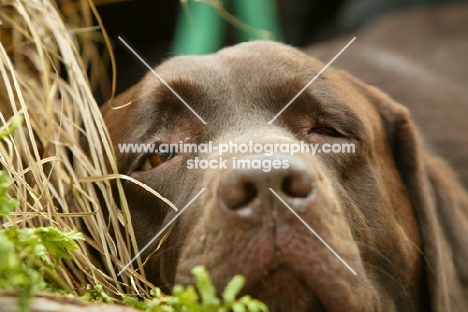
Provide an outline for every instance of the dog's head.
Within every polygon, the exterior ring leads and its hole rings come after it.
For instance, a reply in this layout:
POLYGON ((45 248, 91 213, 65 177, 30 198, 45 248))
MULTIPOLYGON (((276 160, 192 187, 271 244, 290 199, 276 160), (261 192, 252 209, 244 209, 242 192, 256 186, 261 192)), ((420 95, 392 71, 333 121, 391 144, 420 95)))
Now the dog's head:
MULTIPOLYGON (((323 63, 293 48, 274 42, 252 42, 225 49, 213 55, 177 57, 167 61, 155 69, 164 82, 151 73, 131 89, 104 106, 103 115, 115 148, 119 171, 147 184, 184 211, 176 220, 169 235, 155 254, 159 239, 142 255, 150 257, 145 268, 149 280, 162 287, 191 282, 189 271, 195 265, 206 265, 219 291, 237 273, 247 277, 245 291, 267 303, 272 311, 426 311, 432 307, 436 311, 446 311, 462 298, 460 279, 466 278, 456 255, 467 255, 460 230, 463 217, 455 220, 450 201, 465 205, 456 193, 462 193, 447 171, 425 152, 405 109, 374 88, 366 85, 343 72, 330 68, 325 71, 308 87, 302 90, 323 67, 323 63), (170 152, 122 152, 122 144, 175 144, 179 147, 197 143, 199 151, 170 152), (308 152, 290 152, 298 146, 309 146, 308 152), (201 144, 209 148, 211 141, 212 150, 200 150, 201 144), (191 202, 204 187, 204 192, 191 202), (456 230, 447 230, 447 223, 456 230)), ((139 245, 143 247, 177 214, 174 210, 139 186, 123 181, 139 245)))

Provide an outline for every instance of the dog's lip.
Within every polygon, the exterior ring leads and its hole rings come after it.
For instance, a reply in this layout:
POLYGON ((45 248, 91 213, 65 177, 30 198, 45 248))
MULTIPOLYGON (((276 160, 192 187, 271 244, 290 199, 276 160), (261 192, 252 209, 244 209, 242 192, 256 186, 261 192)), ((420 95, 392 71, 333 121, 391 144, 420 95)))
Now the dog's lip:
MULTIPOLYGON (((351 294, 347 291, 350 287, 349 283, 343 277, 325 273, 327 265, 323 263, 318 259, 310 255, 301 255, 311 261, 306 265, 302 264, 301 257, 294 253, 291 253, 291 249, 285 249, 278 245, 278 241, 271 241, 275 246, 268 265, 263 269, 266 269, 264 273, 258 272, 250 272, 254 274, 247 274, 247 278, 252 278, 252 280, 248 280, 245 290, 246 294, 253 295, 258 292, 258 288, 264 289, 260 294, 275 292, 269 288, 265 290, 266 282, 275 274, 279 272, 286 272, 306 290, 310 298, 310 302, 315 304, 308 311, 331 311, 335 312, 350 310, 354 312, 358 312, 360 308, 353 301, 351 294), (318 280, 313 278, 314 275, 320 275, 328 280, 323 287, 318 280), (338 288, 327 288, 328 285, 334 285, 338 288), (315 303, 315 301, 319 302, 320 306, 315 303)), ((278 229, 277 218, 270 216, 266 219, 270 222, 263 221, 263 231, 267 229, 276 233, 278 229)), ((295 231, 287 226, 289 233, 295 231)), ((274 284, 270 287, 277 287, 274 284)), ((257 242, 259 245, 264 243, 257 242)), ((277 296, 281 296, 280 292, 277 296)))
MULTIPOLYGON (((353 297, 342 297, 337 294, 341 292, 334 292, 338 289, 331 289, 325 293, 318 290, 321 286, 313 281, 313 279, 308 279, 300 272, 279 260, 266 272, 266 273, 252 281, 248 281, 241 293, 250 295, 261 300, 261 294, 269 291, 265 289, 265 285, 270 285, 275 288, 275 284, 269 284, 272 280, 275 274, 281 273, 290 275, 296 283, 295 286, 300 285, 308 295, 308 300, 309 304, 306 311, 315 312, 335 312, 348 311, 357 312, 362 310, 353 304, 353 297), (263 289, 262 293, 257 289, 263 289)), ((335 285, 341 284, 346 288, 345 283, 339 283, 335 285)), ((280 297, 283 294, 279 293, 280 297)))
MULTIPOLYGON (((275 279, 275 275, 282 274, 286 274, 292 276, 295 282, 296 286, 301 287, 308 295, 308 299, 309 303, 307 307, 307 311, 314 312, 327 312, 320 298, 315 294, 311 288, 303 278, 295 272, 286 266, 281 265, 271 269, 264 275, 258 280, 251 284, 243 290, 243 293, 251 294, 255 297, 261 294, 256 294, 256 290, 263 288, 264 289, 266 284, 272 287, 277 287, 269 283, 275 279)), ((290 287, 292 285, 290 283, 286 286, 290 287)), ((274 308, 273 306, 268 308, 274 308)))
MULTIPOLYGON (((297 284, 301 285, 307 292, 307 299, 308 303, 306 311, 311 312, 339 312, 344 311, 355 312, 359 312, 362 310, 349 309, 349 304, 348 299, 344 299, 336 296, 331 292, 326 295, 320 295, 316 292, 304 281, 300 278, 295 275, 297 278, 297 284)), ((268 276, 263 279, 263 284, 261 280, 257 282, 250 287, 245 290, 245 294, 248 294, 263 301, 268 304, 268 300, 262 299, 261 294, 254 290, 261 285, 263 285, 269 281, 268 276)), ((269 306, 270 310, 274 310, 274 306, 269 306)), ((280 296, 282 294, 277 294, 280 296)))

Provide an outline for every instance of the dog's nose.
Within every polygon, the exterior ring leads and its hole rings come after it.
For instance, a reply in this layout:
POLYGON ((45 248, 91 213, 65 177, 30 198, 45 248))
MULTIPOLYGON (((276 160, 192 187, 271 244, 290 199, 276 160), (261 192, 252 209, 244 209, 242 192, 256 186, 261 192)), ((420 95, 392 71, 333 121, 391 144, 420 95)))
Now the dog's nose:
POLYGON ((301 209, 314 193, 314 181, 312 173, 302 159, 284 154, 279 154, 271 157, 255 155, 250 155, 242 158, 234 165, 238 168, 231 168, 224 172, 221 178, 218 193, 221 207, 231 211, 236 211, 243 215, 251 215, 250 211, 257 215, 265 213, 278 205, 283 205, 276 195, 282 198, 292 209, 301 209), (242 164, 243 168, 239 168, 239 164, 242 164), (277 194, 275 195, 270 189, 271 189, 277 194), (263 169, 258 169, 259 165, 263 169))

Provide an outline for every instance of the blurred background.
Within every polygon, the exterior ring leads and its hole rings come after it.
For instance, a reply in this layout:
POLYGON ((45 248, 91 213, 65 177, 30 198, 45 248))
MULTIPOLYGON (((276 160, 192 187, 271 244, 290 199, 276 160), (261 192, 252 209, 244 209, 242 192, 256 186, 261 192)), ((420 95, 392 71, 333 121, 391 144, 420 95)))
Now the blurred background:
POLYGON ((128 50, 118 39, 119 35, 136 50, 149 64, 154 65, 167 58, 179 54, 202 54, 215 52, 221 47, 234 44, 241 41, 260 39, 278 40, 300 47, 316 42, 329 41, 358 29, 380 16, 385 14, 430 6, 437 6, 464 2, 468 0, 229 0, 114 0, 94 0, 114 46, 118 73, 117 92, 121 92, 139 80, 146 71, 145 67, 138 63, 128 50))

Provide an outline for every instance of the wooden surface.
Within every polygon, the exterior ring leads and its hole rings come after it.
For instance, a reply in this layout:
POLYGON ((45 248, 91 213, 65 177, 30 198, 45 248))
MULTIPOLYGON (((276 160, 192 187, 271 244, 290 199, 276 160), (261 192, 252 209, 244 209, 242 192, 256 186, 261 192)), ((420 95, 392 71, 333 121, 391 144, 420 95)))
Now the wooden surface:
MULTIPOLYGON (((111 304, 103 304, 91 303, 81 299, 72 297, 67 297, 55 294, 41 294, 35 298, 34 298, 30 306, 30 312, 138 312, 139 310, 123 306, 111 304)), ((0 291, 0 311, 5 312, 19 312, 18 303, 18 297, 15 293, 0 291)))

